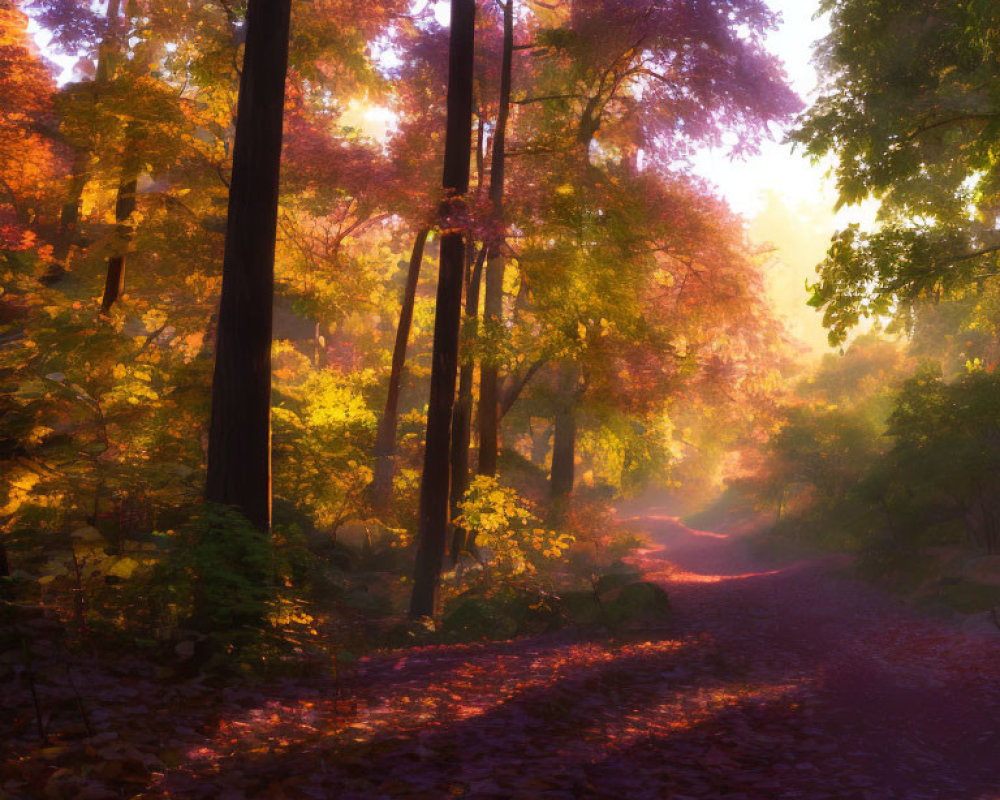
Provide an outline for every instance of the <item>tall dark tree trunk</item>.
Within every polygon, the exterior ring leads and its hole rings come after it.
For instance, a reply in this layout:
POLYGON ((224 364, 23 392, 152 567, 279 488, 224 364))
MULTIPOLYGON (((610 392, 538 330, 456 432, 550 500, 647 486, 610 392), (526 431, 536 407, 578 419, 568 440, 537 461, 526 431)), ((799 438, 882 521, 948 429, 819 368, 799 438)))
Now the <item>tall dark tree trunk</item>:
POLYGON ((270 403, 274 266, 285 87, 288 57, 291 0, 250 0, 247 15, 245 55, 240 85, 223 270, 222 296, 219 309, 208 458, 206 499, 238 508, 260 530, 269 530, 271 517, 270 403))
POLYGON ((575 450, 577 427, 576 413, 578 400, 578 372, 575 366, 563 365, 560 371, 559 383, 554 422, 553 453, 550 480, 550 492, 554 502, 563 501, 572 494, 575 480, 575 450))
POLYGON ((105 288, 101 306, 101 315, 107 315, 115 302, 119 299, 124 287, 124 278, 125 258, 132 235, 131 219, 136 209, 138 177, 140 166, 136 144, 138 136, 138 126, 131 121, 126 128, 123 160, 115 210, 116 218, 116 231, 114 239, 114 249, 108 259, 105 288))
POLYGON ((437 297, 430 396, 423 472, 421 486, 417 551, 410 615, 415 618, 433 615, 449 528, 450 440, 458 358, 465 249, 463 234, 457 220, 465 214, 463 196, 468 192, 471 154, 476 0, 451 0, 449 76, 444 176, 443 184, 447 194, 441 213, 445 233, 442 237, 437 297))
MULTIPOLYGON (((504 275, 505 271, 504 236, 505 217, 504 212, 505 151, 506 135, 509 116, 512 78, 514 0, 507 0, 503 5, 504 23, 504 39, 502 60, 500 98, 492 152, 490 198, 498 237, 490 243, 486 272, 484 308, 484 323, 494 329, 499 329, 502 324, 504 275)), ((482 362, 480 384, 479 424, 480 428, 478 474, 492 476, 496 475, 499 440, 499 371, 494 359, 486 358, 482 362)))
MULTIPOLYGON (((462 358, 457 402, 453 413, 451 471, 451 513, 453 517, 457 515, 460 504, 469 486, 469 456, 471 441, 474 373, 475 363, 473 356, 469 355, 462 358)), ((469 246, 470 264, 468 284, 466 290, 465 318, 468 325, 478 316, 482 271, 486 255, 485 246, 472 264, 472 248, 469 246)), ((465 529, 456 526, 452 539, 452 558, 456 560, 466 545, 465 529)))
POLYGON ((0 539, 0 576, 5 578, 10 576, 10 569, 8 557, 6 549, 1 537, 0 539))
POLYGON ((374 510, 380 512, 385 511, 391 502, 396 460, 399 396, 409 337, 413 316, 415 299, 426 241, 430 230, 426 228, 418 232, 412 250, 396 335, 385 409, 379 423, 374 446, 375 465, 372 483, 369 488, 369 499, 374 510))

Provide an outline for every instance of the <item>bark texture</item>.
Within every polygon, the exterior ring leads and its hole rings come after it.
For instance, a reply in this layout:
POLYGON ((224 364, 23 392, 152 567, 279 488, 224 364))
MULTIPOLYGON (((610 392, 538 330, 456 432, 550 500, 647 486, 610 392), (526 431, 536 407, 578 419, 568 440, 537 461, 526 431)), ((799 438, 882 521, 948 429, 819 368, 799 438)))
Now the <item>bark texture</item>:
POLYGON ((207 500, 237 507, 258 529, 269 530, 271 515, 270 405, 272 314, 274 284, 274 263, 284 102, 288 55, 291 0, 251 0, 247 13, 246 46, 240 86, 223 271, 223 286, 219 311, 208 458, 207 500))
MULTIPOLYGON (((471 356, 462 357, 457 400, 453 415, 451 470, 451 514, 453 518, 459 513, 459 506, 469 486, 469 474, 475 362, 471 356)), ((486 254, 485 247, 471 265, 466 289, 465 318, 468 325, 478 316, 482 271, 486 254)), ((466 546, 465 530, 456 526, 453 532, 451 554, 454 561, 466 546)), ((473 248, 467 247, 471 261, 473 248)))
POLYGON ((457 372, 465 250, 463 233, 456 220, 464 213, 462 197, 468 191, 471 155, 476 0, 452 0, 444 180, 447 198, 442 208, 444 234, 441 243, 430 395, 424 463, 421 487, 416 560, 410 614, 413 618, 431 616, 434 612, 449 529, 450 441, 457 372))
POLYGON ((554 424, 553 451, 550 482, 550 490, 553 501, 563 501, 572 494, 575 481, 575 451, 577 427, 576 413, 579 396, 578 391, 578 370, 573 366, 565 365, 561 368, 554 424))
MULTIPOLYGON (((500 99, 492 153, 490 195, 497 238, 490 243, 486 271, 484 306, 484 322, 496 331, 503 325, 503 286, 505 269, 504 238, 504 194, 506 147, 506 133, 509 119, 512 78, 513 40, 513 0, 508 0, 503 4, 504 38, 501 73, 500 99)), ((480 394, 480 436, 478 470, 479 474, 491 476, 496 475, 499 440, 499 372, 495 361, 484 359, 481 371, 480 394)))

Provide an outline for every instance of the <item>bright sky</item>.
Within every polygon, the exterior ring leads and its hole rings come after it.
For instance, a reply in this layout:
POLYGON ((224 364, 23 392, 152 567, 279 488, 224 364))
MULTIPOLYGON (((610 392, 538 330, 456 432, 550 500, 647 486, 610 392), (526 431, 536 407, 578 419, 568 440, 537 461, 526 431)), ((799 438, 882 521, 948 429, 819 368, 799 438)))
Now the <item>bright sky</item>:
MULTIPOLYGON (((766 142, 759 156, 743 161, 732 161, 722 152, 708 151, 695 160, 699 171, 718 185, 736 211, 749 218, 763 210, 766 204, 765 194, 775 188, 785 199, 796 203, 815 201, 819 196, 828 195, 830 200, 834 199, 832 189, 823 178, 824 169, 809 164, 807 160, 791 153, 791 147, 777 142, 766 142)), ((782 27, 768 38, 770 48, 784 63, 792 86, 804 101, 809 102, 814 98, 819 78, 812 64, 813 44, 829 31, 825 19, 814 19, 818 0, 769 0, 769 5, 783 16, 782 27)))
MULTIPOLYGON (((788 145, 773 141, 764 144, 759 155, 733 162, 723 151, 705 151, 694 160, 697 171, 715 184, 733 208, 747 220, 749 236, 755 243, 772 245, 775 249, 768 277, 774 302, 794 334, 814 353, 828 350, 820 313, 805 305, 809 295, 804 285, 815 278, 815 266, 824 257, 832 234, 849 222, 871 223, 873 207, 847 208, 835 214, 836 196, 834 181, 827 176, 828 166, 814 165, 788 145)), ((769 5, 782 14, 783 24, 769 39, 770 49, 784 62, 792 86, 807 103, 815 98, 819 77, 812 63, 813 45, 829 31, 826 18, 814 19, 818 4, 817 0, 769 0, 769 5)))

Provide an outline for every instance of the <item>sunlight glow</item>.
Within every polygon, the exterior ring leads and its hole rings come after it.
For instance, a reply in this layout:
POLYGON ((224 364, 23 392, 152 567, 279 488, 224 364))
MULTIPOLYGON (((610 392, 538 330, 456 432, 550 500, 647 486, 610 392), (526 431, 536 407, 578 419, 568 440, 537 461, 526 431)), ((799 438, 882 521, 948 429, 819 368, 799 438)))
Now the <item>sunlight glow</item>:
POLYGON ((731 538, 729 534, 698 530, 684 526, 679 517, 659 514, 646 515, 636 516, 618 519, 621 522, 639 522, 643 521, 664 522, 668 522, 676 524, 683 532, 694 536, 718 539, 722 540, 731 538))
MULTIPOLYGON (((835 211, 838 191, 830 174, 833 163, 829 159, 815 164, 783 141, 785 133, 778 130, 771 141, 762 142, 759 153, 740 160, 731 159, 728 147, 702 149, 693 159, 695 170, 717 187, 732 209, 746 219, 748 236, 754 243, 773 249, 768 267, 769 293, 779 316, 783 318, 791 333, 813 356, 830 351, 820 313, 805 304, 810 295, 806 284, 816 280, 816 265, 822 262, 834 233, 852 223, 868 230, 875 225, 877 203, 869 202, 835 211), (806 218, 796 224, 797 216, 806 218)), ((783 15, 780 28, 768 36, 769 47, 783 62, 793 87, 806 104, 816 99, 820 78, 812 60, 815 43, 830 31, 825 15, 818 17, 816 0, 770 0, 769 6, 783 15)))
MULTIPOLYGON (((675 734, 704 724, 730 709, 739 707, 776 705, 781 704, 791 705, 803 689, 802 685, 789 683, 782 685, 701 687, 691 692, 673 696, 670 701, 656 706, 639 709, 630 714, 626 714, 613 730, 606 731, 606 735, 614 742, 614 750, 624 751, 638 743, 665 738, 675 734)), ((723 758, 720 753, 715 758, 723 758)))
POLYGON ((781 574, 787 570, 779 570, 731 575, 722 575, 702 574, 671 567, 660 571, 648 573, 647 579, 653 581, 660 581, 681 584, 713 584, 732 581, 739 581, 762 577, 767 577, 781 574))
POLYGON ((212 761, 233 752, 274 752, 336 737, 356 744, 370 742, 384 735, 400 736, 425 727, 430 720, 439 725, 461 723, 521 702, 534 691, 557 690, 560 684, 583 679, 590 673, 629 659, 667 658, 706 644, 704 637, 641 642, 610 650, 595 643, 560 644, 519 655, 492 654, 486 662, 472 649, 439 659, 435 666, 435 683, 417 688, 412 680, 400 681, 397 674, 422 663, 422 659, 407 657, 372 665, 372 672, 389 670, 391 678, 380 682, 370 675, 368 679, 387 686, 387 692, 371 703, 354 699, 348 702, 325 697, 267 702, 235 719, 221 720, 210 746, 200 746, 186 754, 193 761, 212 761), (459 702, 464 697, 476 697, 476 702, 459 702), (527 665, 524 658, 534 655, 527 665))

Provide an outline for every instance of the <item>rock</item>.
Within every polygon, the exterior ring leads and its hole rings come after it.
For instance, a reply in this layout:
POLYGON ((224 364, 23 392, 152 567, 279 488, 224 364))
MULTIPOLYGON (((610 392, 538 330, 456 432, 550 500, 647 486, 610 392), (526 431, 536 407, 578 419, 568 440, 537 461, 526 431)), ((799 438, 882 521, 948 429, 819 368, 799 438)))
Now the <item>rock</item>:
POLYGON ((961 624, 961 629, 964 634, 973 638, 1000 640, 1000 613, 996 608, 989 611, 967 615, 961 624))
POLYGON ((616 590, 640 580, 641 576, 640 572, 636 568, 625 565, 621 565, 620 567, 612 571, 607 572, 599 577, 596 584, 596 591, 601 595, 616 590))
POLYGON ((388 545, 395 538, 396 534, 377 520, 372 519, 368 520, 354 520, 346 522, 339 526, 336 532, 336 541, 362 552, 366 553, 388 545))
POLYGON ((671 618, 671 609, 668 594, 660 585, 650 582, 637 582, 626 585, 612 595, 604 604, 608 616, 611 622, 620 625, 653 625, 663 623, 671 618))
POLYGON ((72 539, 82 542, 94 543, 103 542, 103 537, 99 531, 94 527, 87 525, 74 530, 70 535, 72 539))

